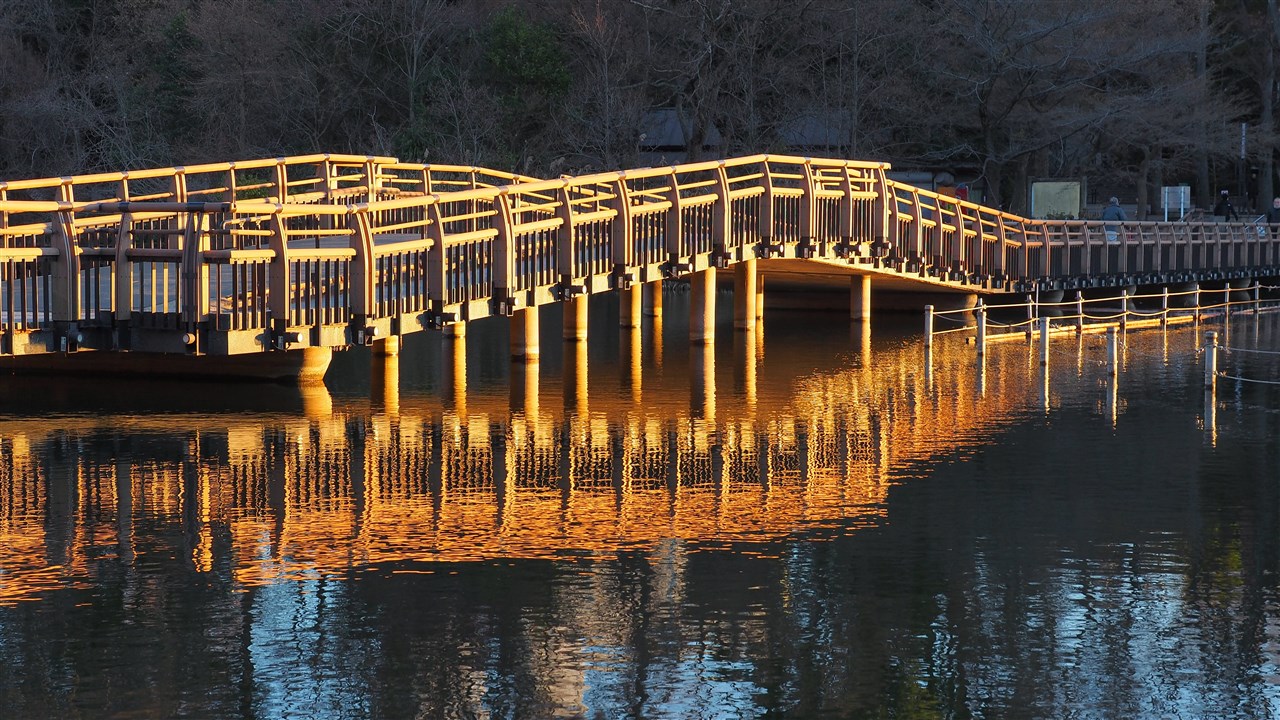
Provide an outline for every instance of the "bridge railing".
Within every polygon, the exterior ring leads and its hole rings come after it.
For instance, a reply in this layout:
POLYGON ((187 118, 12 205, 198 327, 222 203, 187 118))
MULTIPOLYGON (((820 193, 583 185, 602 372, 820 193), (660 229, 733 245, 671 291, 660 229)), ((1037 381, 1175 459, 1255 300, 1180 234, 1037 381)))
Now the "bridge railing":
POLYGON ((1004 291, 1022 286, 1241 272, 1276 266, 1280 249, 1274 229, 1249 223, 1172 223, 1033 220, 890 180, 882 163, 766 155, 545 180, 471 167, 401 163, 389 158, 319 155, 0 183, 0 353, 19 352, 18 335, 49 331, 46 348, 85 329, 101 329, 117 343, 121 329, 183 331, 186 350, 200 350, 205 332, 246 333, 260 349, 292 343, 333 344, 465 320, 751 259, 802 258, 874 264, 880 269, 1004 291))

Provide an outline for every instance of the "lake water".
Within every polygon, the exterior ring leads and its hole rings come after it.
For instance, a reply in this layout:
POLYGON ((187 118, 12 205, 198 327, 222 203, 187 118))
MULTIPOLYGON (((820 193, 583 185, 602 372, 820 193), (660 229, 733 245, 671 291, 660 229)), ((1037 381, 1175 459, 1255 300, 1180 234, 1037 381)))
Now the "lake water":
MULTIPOLYGON (((1118 380, 1110 380, 1102 335, 1053 337, 1047 372, 1033 343, 993 343, 983 364, 959 335, 942 338, 927 362, 915 317, 879 319, 871 334, 837 314, 768 313, 762 332, 734 334, 726 316, 713 351, 689 348, 686 295, 668 294, 665 323, 620 334, 611 297, 593 306, 592 341, 578 349, 559 343, 556 310, 543 315, 543 361, 532 369, 510 365, 502 322, 475 323, 465 341, 411 336, 397 362, 386 366, 361 348, 337 355, 324 389, 14 377, 0 385, 0 718, 763 718, 1259 718, 1280 716, 1280 388, 1224 378, 1207 399, 1200 351, 1207 324, 1130 331, 1123 339, 1118 380)), ((1226 344, 1239 349, 1280 350, 1280 314, 1235 317, 1226 344)), ((1221 360, 1228 375, 1280 382, 1280 355, 1234 352, 1221 360)))

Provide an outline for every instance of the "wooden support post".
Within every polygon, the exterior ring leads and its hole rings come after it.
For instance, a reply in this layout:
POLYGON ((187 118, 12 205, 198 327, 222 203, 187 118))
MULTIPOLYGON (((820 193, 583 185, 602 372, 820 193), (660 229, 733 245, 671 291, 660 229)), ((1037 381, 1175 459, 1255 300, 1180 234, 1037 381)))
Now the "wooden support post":
POLYGON ((624 328, 637 328, 641 326, 643 300, 641 284, 632 284, 618 291, 619 301, 619 327, 624 328))
POLYGON ((1025 294, 1026 305, 1027 327, 1025 333, 1027 341, 1030 342, 1033 336, 1034 330, 1035 308, 1032 294, 1025 294))
POLYGON ((734 329, 749 330, 754 328, 756 319, 757 273, 755 259, 741 261, 734 265, 734 329))
POLYGON ((510 398, 513 412, 523 412, 527 418, 537 418, 539 407, 539 365, 535 363, 522 363, 512 368, 510 398))
POLYGON ((764 316, 765 294, 765 277, 762 273, 757 276, 756 281, 755 310, 755 314, 757 325, 761 322, 764 316))
POLYGON ((564 355, 564 399, 566 412, 576 413, 579 417, 586 418, 588 411, 589 389, 588 360, 588 349, 586 343, 576 343, 565 348, 564 355))
POLYGON ((1217 332, 1213 331, 1206 332, 1205 367, 1204 376, 1206 389, 1213 389, 1216 384, 1218 352, 1218 337, 1217 332))
POLYGON ((1121 313, 1119 325, 1121 332, 1125 332, 1127 328, 1127 322, 1129 311, 1129 298, 1127 289, 1122 289, 1120 298, 1121 302, 1121 313))
POLYGON ((1081 291, 1077 290, 1076 297, 1076 325, 1077 335, 1082 334, 1084 322, 1084 308, 1082 295, 1081 291))
POLYGON ((871 291, 872 281, 869 275, 853 275, 850 279, 850 320, 861 321, 869 320, 871 316, 871 291))
POLYGON ((749 330, 743 333, 734 335, 734 387, 738 395, 746 401, 747 410, 755 410, 757 390, 757 366, 755 330, 749 330))
POLYGON ((975 312, 977 325, 975 342, 978 356, 981 357, 985 356, 987 322, 985 306, 981 304, 980 300, 975 312))
POLYGON ((658 318, 662 317, 663 305, 663 281, 660 279, 648 282, 644 284, 645 304, 644 313, 648 316, 658 318))
POLYGON ((1041 366, 1047 367, 1049 363, 1050 338, 1049 337, 1050 325, 1048 316, 1041 316, 1039 319, 1039 331, 1041 347, 1040 362, 1041 366))
POLYGON ((1110 326, 1107 330, 1106 348, 1107 356, 1108 372, 1113 379, 1118 375, 1118 345, 1116 328, 1110 326))
POLYGON ((696 344, 690 348, 691 392, 691 409, 694 418, 710 420, 714 419, 716 414, 715 348, 711 345, 702 345, 696 344))
POLYGON ((925 321, 924 342, 925 348, 931 348, 933 344, 934 314, 934 306, 930 304, 925 306, 925 321))
POLYGON ((1166 285, 1162 290, 1161 317, 1161 327, 1167 327, 1168 321, 1169 295, 1168 288, 1166 285))
POLYGON ((572 342, 581 342, 587 340, 588 332, 588 295, 578 295, 565 300, 562 304, 564 309, 563 326, 563 339, 572 342))
POLYGON ((445 325, 442 329, 444 337, 450 339, 461 339, 466 337, 467 333, 467 326, 466 322, 453 322, 445 325))
POLYGON ((712 267, 693 274, 690 279, 691 288, 690 313, 690 342, 700 344, 712 344, 715 339, 715 309, 716 269, 712 267))
POLYGON ((460 416, 464 416, 466 412, 467 381, 466 344, 465 335, 451 337, 446 331, 442 351, 444 359, 442 366, 442 383, 446 405, 460 416))
POLYGON ((637 403, 642 402, 643 372, 643 342, 641 328, 633 327, 622 334, 621 340, 620 363, 623 369, 622 386, 630 392, 631 399, 637 403))
POLYGON ((510 319, 510 341, 512 358, 520 362, 533 363, 538 362, 540 357, 539 326, 539 310, 537 306, 520 308, 515 310, 510 319))
POLYGON ((385 338, 375 339, 372 348, 372 354, 376 357, 393 357, 399 354, 401 342, 400 337, 395 335, 385 338))

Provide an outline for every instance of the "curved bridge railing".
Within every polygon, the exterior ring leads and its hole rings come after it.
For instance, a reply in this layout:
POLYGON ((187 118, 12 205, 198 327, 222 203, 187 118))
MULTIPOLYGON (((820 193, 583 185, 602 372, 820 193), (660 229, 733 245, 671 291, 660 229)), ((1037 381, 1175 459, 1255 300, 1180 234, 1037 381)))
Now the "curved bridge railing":
POLYGON ((302 347, 341 346, 493 315, 751 260, 795 259, 850 266, 852 272, 893 274, 931 285, 985 293, 1277 275, 1277 229, 1245 223, 1178 223, 1033 220, 892 181, 884 163, 769 155, 542 180, 473 167, 402 163, 387 157, 314 155, 297 157, 0 183, 0 355, 92 349, 224 354, 302 347))

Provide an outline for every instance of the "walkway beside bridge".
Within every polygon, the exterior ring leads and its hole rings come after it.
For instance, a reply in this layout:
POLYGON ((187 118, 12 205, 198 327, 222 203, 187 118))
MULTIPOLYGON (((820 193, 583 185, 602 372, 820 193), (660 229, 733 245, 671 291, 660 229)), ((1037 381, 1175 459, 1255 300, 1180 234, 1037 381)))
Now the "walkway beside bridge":
POLYGON ((331 349, 367 343, 393 354, 402 335, 427 330, 461 333, 467 322, 497 315, 512 318, 512 356, 529 361, 538 357, 538 307, 565 302, 564 339, 585 341, 587 297, 611 291, 622 294, 620 326, 638 326, 643 308, 660 314, 662 281, 686 279, 692 287, 691 342, 713 342, 717 272, 734 273, 735 328, 751 328, 761 314, 764 277, 777 272, 847 275, 852 318, 869 318, 873 283, 879 288, 953 294, 960 298, 1040 291, 1217 282, 1275 277, 1280 239, 1273 228, 1242 223, 1126 222, 1116 243, 1107 243, 1106 222, 1029 219, 889 180, 883 163, 768 155, 541 180, 481 168, 403 163, 393 158, 329 154, 0 183, 0 368, 39 354, 44 368, 91 349, 98 364, 123 366, 145 357, 182 372, 322 375, 331 349))

